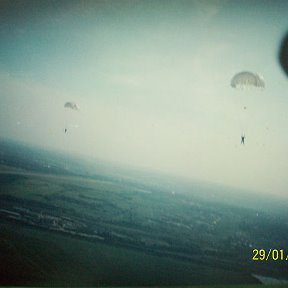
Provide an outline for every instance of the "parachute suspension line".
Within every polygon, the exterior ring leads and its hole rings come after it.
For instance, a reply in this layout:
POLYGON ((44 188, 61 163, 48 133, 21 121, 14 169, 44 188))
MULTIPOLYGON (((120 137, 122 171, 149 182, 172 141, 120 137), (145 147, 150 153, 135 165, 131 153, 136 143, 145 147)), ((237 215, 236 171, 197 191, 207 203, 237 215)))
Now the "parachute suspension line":
POLYGON ((235 122, 235 127, 237 134, 240 138, 241 135, 246 133, 245 120, 246 113, 245 112, 243 100, 241 98, 241 94, 239 90, 238 92, 240 93, 235 93, 238 95, 233 95, 234 99, 233 104, 234 108, 235 122))

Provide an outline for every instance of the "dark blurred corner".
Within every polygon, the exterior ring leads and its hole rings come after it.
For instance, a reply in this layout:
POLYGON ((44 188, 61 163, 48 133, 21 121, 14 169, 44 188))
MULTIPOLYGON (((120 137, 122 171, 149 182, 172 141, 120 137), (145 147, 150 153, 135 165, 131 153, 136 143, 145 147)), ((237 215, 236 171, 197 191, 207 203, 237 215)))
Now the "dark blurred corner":
POLYGON ((281 43, 280 49, 279 52, 279 60, 280 64, 287 76, 288 76, 288 34, 287 32, 283 39, 281 43))

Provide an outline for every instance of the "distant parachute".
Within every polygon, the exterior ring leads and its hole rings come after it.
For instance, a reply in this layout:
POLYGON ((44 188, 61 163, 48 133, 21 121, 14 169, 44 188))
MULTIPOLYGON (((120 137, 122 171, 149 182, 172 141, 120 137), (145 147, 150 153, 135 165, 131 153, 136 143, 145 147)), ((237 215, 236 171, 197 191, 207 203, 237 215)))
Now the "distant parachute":
POLYGON ((72 102, 66 102, 64 105, 65 108, 72 108, 70 109, 77 110, 78 112, 79 108, 76 103, 72 102))
POLYGON ((77 113, 74 112, 77 111, 79 111, 79 106, 74 102, 69 101, 64 104, 64 108, 68 108, 67 109, 65 113, 65 126, 64 131, 66 135, 67 131, 71 129, 71 128, 75 128, 79 127, 79 125, 74 123, 77 117, 75 117, 77 113), (74 111, 72 111, 73 109, 74 111))
POLYGON ((253 94, 257 94, 259 93, 254 93, 254 89, 262 91, 265 87, 264 79, 260 76, 258 74, 246 71, 242 71, 233 76, 231 80, 231 84, 232 88, 239 90, 243 90, 243 93, 237 93, 239 97, 235 97, 235 108, 237 108, 237 113, 239 119, 239 123, 241 130, 241 144, 244 144, 245 135, 248 131, 247 130, 249 127, 250 122, 248 117, 250 115, 247 111, 247 107, 248 103, 252 103, 257 99, 253 100, 254 97, 250 97, 252 93, 246 90, 253 90, 253 94), (239 108, 243 109, 241 114, 239 108))
POLYGON ((246 71, 245 71, 235 74, 231 81, 231 86, 234 88, 238 88, 242 89, 249 88, 262 88, 262 90, 265 86, 264 79, 258 75, 258 74, 246 71))

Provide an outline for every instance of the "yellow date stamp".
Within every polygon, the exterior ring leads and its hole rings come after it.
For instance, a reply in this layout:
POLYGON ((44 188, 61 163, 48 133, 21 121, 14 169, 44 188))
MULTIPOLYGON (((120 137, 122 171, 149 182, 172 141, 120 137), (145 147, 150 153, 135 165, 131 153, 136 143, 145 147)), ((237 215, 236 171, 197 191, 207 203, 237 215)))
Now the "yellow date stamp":
POLYGON ((252 260, 255 261, 266 261, 270 260, 277 261, 288 261, 288 253, 283 249, 275 249, 269 248, 271 249, 253 249, 252 252, 252 260))

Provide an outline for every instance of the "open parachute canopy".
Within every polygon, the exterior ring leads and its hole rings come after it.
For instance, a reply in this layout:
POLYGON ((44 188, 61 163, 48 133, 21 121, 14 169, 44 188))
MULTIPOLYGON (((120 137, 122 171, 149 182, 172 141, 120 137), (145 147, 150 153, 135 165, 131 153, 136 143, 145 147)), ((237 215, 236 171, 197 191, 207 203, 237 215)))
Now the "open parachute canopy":
POLYGON ((77 104, 73 102, 66 102, 64 105, 65 108, 69 108, 77 111, 79 110, 79 108, 77 104))
POLYGON ((244 72, 240 72, 235 75, 234 76, 231 81, 231 86, 234 88, 238 88, 242 89, 247 88, 261 88, 263 89, 265 87, 264 80, 263 78, 258 75, 258 74, 246 71, 242 71, 244 72))

